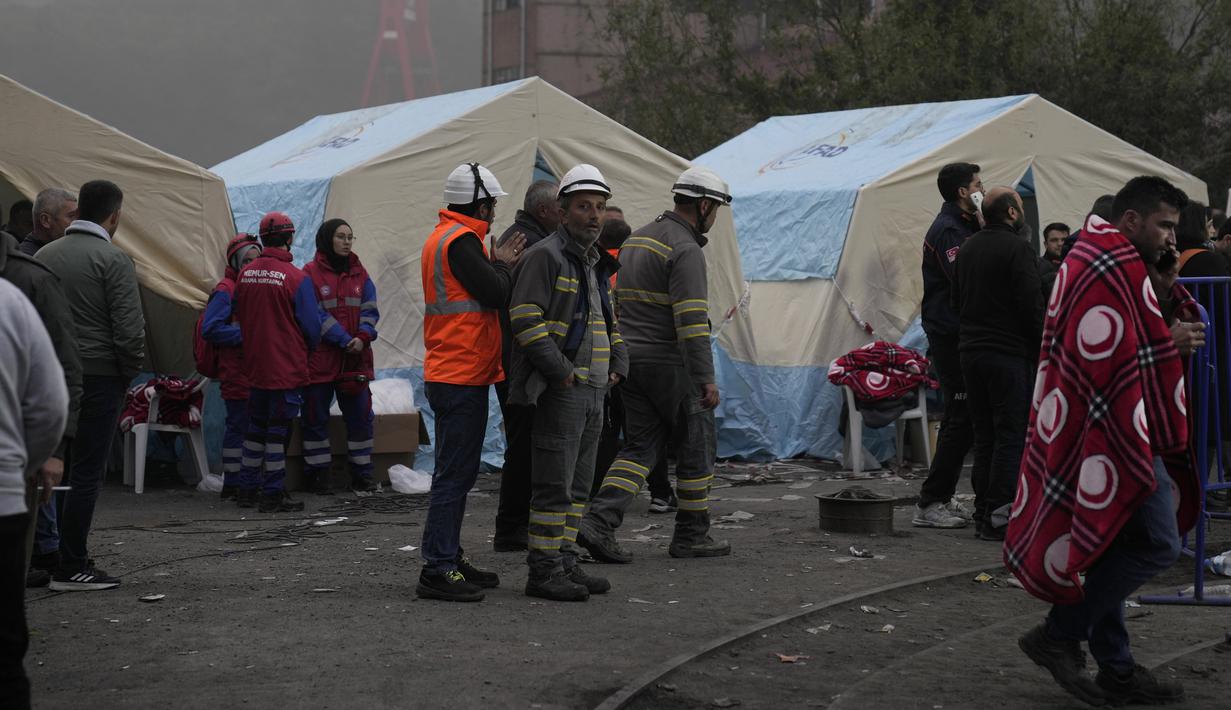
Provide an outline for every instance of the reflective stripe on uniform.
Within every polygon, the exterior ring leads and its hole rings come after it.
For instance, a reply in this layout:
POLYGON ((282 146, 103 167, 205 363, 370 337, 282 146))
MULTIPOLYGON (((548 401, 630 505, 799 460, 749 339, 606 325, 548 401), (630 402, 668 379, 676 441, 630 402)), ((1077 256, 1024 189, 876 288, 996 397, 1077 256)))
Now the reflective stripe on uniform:
POLYGON ((338 307, 338 302, 336 298, 332 298, 330 299, 325 299, 320 301, 321 306, 326 309, 332 309, 338 307))
POLYGON ((656 254, 664 259, 668 259, 673 251, 673 247, 654 239, 643 236, 630 236, 624 243, 621 248, 639 248, 648 250, 656 254))
POLYGON ((620 300, 641 302, 662 305, 667 305, 671 303, 669 294, 662 292, 655 292, 646 290, 629 288, 617 288, 617 295, 620 300))
POLYGON ((374 439, 367 439, 369 440, 355 441, 348 441, 347 444, 349 450, 366 449, 371 449, 374 444, 374 439))
POLYGON ((434 256, 434 266, 433 283, 436 297, 434 302, 425 304, 425 315, 448 315, 472 312, 479 312, 484 310, 481 304, 476 300, 468 300, 448 301, 443 262, 447 248, 448 240, 453 234, 462 229, 462 225, 454 225, 441 237, 434 256))

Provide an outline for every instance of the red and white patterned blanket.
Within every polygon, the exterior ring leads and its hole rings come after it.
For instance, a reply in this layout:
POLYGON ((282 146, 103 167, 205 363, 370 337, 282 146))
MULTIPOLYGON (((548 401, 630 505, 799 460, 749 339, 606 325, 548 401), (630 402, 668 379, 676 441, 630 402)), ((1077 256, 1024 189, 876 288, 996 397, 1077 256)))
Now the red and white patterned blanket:
POLYGON ((150 403, 155 393, 158 393, 159 409, 158 423, 194 428, 200 427, 202 422, 201 411, 203 403, 203 395, 201 391, 196 391, 198 381, 169 376, 154 378, 145 383, 131 387, 126 394, 125 405, 120 421, 120 427, 123 432, 129 432, 135 424, 148 422, 150 403))
POLYGON ((917 389, 921 383, 935 390, 939 384, 928 375, 929 360, 915 350, 883 341, 875 341, 859 348, 837 359, 830 365, 827 376, 830 382, 836 385, 850 387, 858 399, 866 401, 877 401, 901 397, 917 389))

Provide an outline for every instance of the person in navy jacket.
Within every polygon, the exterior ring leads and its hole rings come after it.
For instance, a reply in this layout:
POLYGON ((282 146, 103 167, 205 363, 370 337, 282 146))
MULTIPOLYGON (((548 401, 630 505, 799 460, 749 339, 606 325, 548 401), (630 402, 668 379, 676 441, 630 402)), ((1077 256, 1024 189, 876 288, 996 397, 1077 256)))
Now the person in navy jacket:
POLYGON ((376 327, 379 319, 375 286, 352 246, 356 238, 350 225, 345 220, 334 218, 323 223, 316 234, 316 258, 303 269, 313 283, 318 301, 326 314, 323 329, 328 337, 309 357, 309 385, 305 391, 303 415, 305 464, 312 491, 322 495, 331 493, 329 481, 331 456, 328 427, 330 406, 335 393, 346 425, 351 485, 357 495, 367 495, 380 490, 372 478, 373 414, 369 384, 374 375, 374 362, 371 345, 377 337, 376 327), (332 342, 329 334, 333 333, 335 324, 344 332, 344 339, 332 342))
POLYGON ((244 367, 241 331, 234 317, 233 298, 239 271, 261 255, 261 246, 255 235, 240 233, 227 245, 227 264, 223 278, 216 286, 207 303, 201 326, 201 336, 217 348, 219 377, 226 413, 222 455, 224 478, 221 500, 235 499, 238 488, 243 443, 248 424, 247 410, 249 395, 249 386, 244 367))
POLYGON ((292 264, 289 249, 294 233, 293 223, 285 213, 271 211, 260 221, 260 238, 264 246, 263 254, 241 270, 234 294, 234 314, 243 335, 245 363, 250 389, 248 408, 249 423, 243 446, 237 502, 240 507, 249 508, 257 505, 257 490, 260 486, 259 512, 290 512, 302 510, 303 504, 290 499, 284 490, 285 467, 285 447, 290 421, 298 415, 302 402, 302 390, 308 383, 308 356, 322 338, 322 316, 311 281, 303 272, 292 264))

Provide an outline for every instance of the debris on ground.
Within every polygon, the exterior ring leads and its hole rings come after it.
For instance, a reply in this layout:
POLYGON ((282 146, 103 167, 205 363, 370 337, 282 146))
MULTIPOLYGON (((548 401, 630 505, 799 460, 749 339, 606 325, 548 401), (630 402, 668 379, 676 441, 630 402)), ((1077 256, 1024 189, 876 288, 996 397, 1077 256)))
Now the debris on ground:
POLYGON ((746 475, 736 474, 720 477, 730 481, 732 487, 749 486, 766 485, 778 482, 777 478, 771 474, 763 473, 748 474, 746 475))
POLYGON ((674 692, 677 690, 677 686, 673 684, 667 683, 659 683, 656 687, 664 691, 669 692, 674 692))
POLYGON ((878 631, 881 633, 892 633, 896 627, 892 624, 886 624, 878 631))
POLYGON ((329 518, 313 521, 312 526, 320 527, 333 525, 345 522, 348 518, 344 516, 329 518))
POLYGON ((728 522, 736 522, 749 520, 755 517, 752 513, 738 510, 718 518, 719 521, 728 522))
POLYGON ((775 653, 780 662, 790 664, 798 663, 803 660, 807 660, 811 659, 811 656, 799 654, 800 655, 791 655, 779 653, 775 653))
POLYGON ((724 697, 715 699, 711 702, 711 706, 717 708, 729 708, 738 706, 742 704, 741 700, 724 697))
POLYGON ((781 495, 780 500, 787 501, 793 501, 802 500, 802 496, 791 494, 786 494, 782 496, 781 495))
POLYGON ((650 523, 640 528, 634 529, 629 532, 636 533, 641 533, 649 531, 655 529, 659 529, 662 527, 660 524, 650 523))
POLYGON ((870 559, 874 557, 873 553, 872 553, 865 548, 859 548, 853 545, 849 546, 849 553, 852 558, 870 559))
POLYGON ((981 572, 975 577, 973 581, 981 584, 985 583, 990 582, 994 579, 993 576, 985 572, 981 572))
POLYGON ((379 549, 380 548, 374 547, 366 547, 365 546, 364 551, 378 551, 379 549))
POLYGON ((796 490, 800 490, 809 488, 814 484, 809 481, 803 481, 801 482, 793 483, 787 486, 788 489, 796 490))
POLYGON ((849 486, 835 493, 824 496, 829 499, 840 500, 887 500, 891 497, 876 493, 864 486, 861 485, 849 486))
POLYGON ((314 588, 311 592, 318 593, 334 593, 340 590, 333 588, 314 588))
POLYGON ((832 623, 827 623, 820 626, 807 628, 805 632, 815 635, 819 634, 819 633, 828 631, 832 628, 832 623))
POLYGON ((399 551, 410 552, 419 549, 415 546, 411 545, 407 545, 402 547, 398 548, 399 551))
POLYGON ((879 614, 880 612, 879 608, 872 606, 866 605, 862 605, 858 608, 864 613, 869 614, 879 614))
POLYGON ((634 597, 628 599, 628 603, 643 604, 652 604, 654 602, 634 597))

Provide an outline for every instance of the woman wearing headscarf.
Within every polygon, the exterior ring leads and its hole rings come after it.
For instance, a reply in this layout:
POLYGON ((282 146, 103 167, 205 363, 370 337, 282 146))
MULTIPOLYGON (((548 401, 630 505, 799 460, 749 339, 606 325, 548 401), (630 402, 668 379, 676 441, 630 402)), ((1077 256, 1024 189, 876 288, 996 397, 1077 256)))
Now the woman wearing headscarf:
POLYGON ((247 404, 249 396, 249 387, 243 362, 242 335, 233 315, 233 295, 239 272, 262 253, 262 248, 256 236, 241 232, 228 245, 226 253, 227 263, 223 278, 213 290, 201 320, 201 338, 212 348, 205 358, 198 356, 198 368, 204 375, 217 377, 221 383, 221 392, 226 408, 226 419, 223 442, 223 457, 224 483, 220 498, 224 500, 236 497, 244 436, 248 425, 247 404))
POLYGON ((316 258, 303 269, 312 281, 322 308, 326 313, 322 330, 327 330, 337 323, 351 337, 344 348, 323 341, 309 357, 310 384, 305 392, 303 412, 303 443, 305 467, 310 488, 318 494, 328 494, 331 456, 328 426, 330 405, 336 394, 346 427, 351 485, 356 494, 364 495, 379 491, 372 477, 373 415, 369 382, 374 376, 374 362, 370 344, 377 338, 376 328, 379 316, 375 286, 353 249, 355 238, 352 228, 345 220, 335 218, 325 221, 316 233, 316 258))

